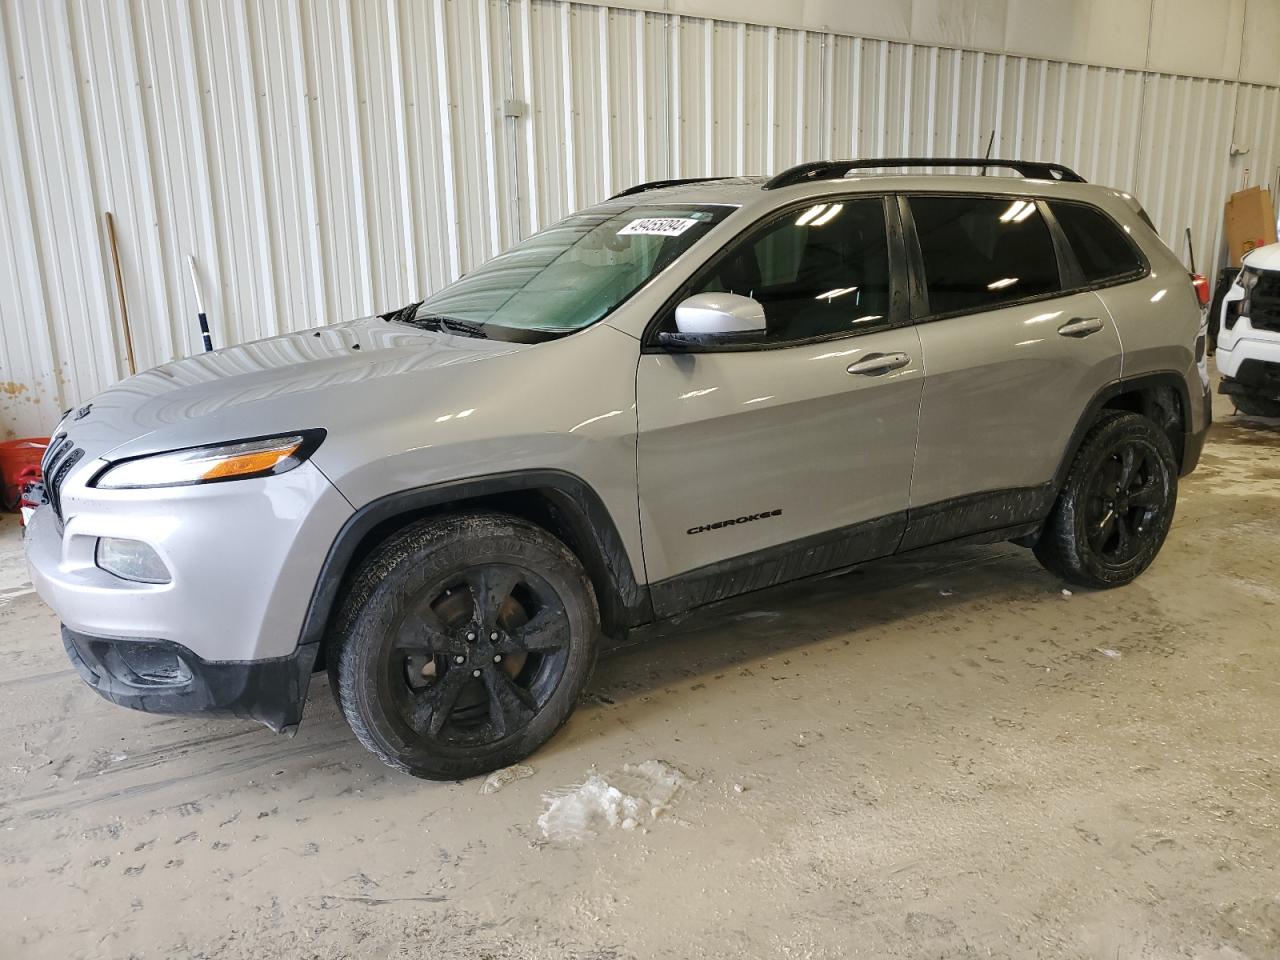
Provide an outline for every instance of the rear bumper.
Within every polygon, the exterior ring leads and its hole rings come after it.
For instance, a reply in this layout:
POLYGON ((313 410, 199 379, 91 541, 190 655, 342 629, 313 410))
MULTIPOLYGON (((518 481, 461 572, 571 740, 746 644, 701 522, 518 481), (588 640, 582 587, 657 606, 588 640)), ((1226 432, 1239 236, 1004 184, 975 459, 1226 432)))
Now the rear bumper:
POLYGON ((1212 423, 1212 392, 1206 388, 1199 399, 1202 406, 1202 417, 1200 421, 1203 425, 1201 429, 1187 431, 1185 435, 1182 455, 1180 475, 1185 476, 1193 471, 1198 464, 1212 423))
POLYGON ((167 640, 100 637, 77 632, 62 626, 62 640, 69 658, 84 682, 111 703, 145 712, 163 714, 203 714, 229 716, 255 720, 278 732, 293 733, 301 718, 307 687, 318 648, 316 644, 301 645, 289 656, 253 661, 206 661, 185 647, 167 640))

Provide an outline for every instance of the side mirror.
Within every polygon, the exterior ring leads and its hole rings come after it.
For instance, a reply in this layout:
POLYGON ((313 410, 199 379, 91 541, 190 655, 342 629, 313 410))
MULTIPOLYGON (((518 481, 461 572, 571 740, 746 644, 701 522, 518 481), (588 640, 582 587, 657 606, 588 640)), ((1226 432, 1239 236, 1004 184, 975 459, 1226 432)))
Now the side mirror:
POLYGON ((740 343, 759 339, 766 330, 766 319, 763 306, 753 298, 730 293, 703 293, 691 296, 679 303, 675 311, 676 333, 664 333, 659 336, 660 343, 673 347, 740 343))

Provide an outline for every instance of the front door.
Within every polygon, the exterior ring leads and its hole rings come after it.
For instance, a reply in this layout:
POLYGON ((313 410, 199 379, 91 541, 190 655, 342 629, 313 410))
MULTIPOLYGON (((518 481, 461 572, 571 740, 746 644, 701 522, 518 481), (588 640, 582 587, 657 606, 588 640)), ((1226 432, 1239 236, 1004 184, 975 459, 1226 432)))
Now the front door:
POLYGON ((658 615, 892 552, 905 525, 923 376, 918 335, 905 320, 905 294, 891 273, 899 259, 886 224, 896 225, 896 211, 880 198, 846 197, 787 210, 761 224, 696 275, 681 296, 720 290, 753 297, 765 307, 766 329, 758 343, 701 352, 664 352, 650 346, 641 357, 637 378, 639 493, 646 566, 658 615))

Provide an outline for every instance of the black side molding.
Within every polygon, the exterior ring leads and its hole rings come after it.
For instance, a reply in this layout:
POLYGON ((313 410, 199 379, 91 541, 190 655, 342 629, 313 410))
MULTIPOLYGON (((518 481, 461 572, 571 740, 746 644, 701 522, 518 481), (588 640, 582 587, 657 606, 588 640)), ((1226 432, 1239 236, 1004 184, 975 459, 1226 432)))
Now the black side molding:
POLYGON ((652 584, 654 613, 661 618, 671 617, 691 609, 726 598, 887 556, 893 553, 905 528, 907 513, 903 511, 880 518, 855 524, 707 565, 652 584))
POLYGON ((821 574, 847 569, 893 555, 944 544, 985 544, 1014 539, 1038 531, 1052 506, 1055 494, 1049 483, 1037 487, 994 491, 968 495, 858 523, 724 560, 652 584, 654 611, 658 618, 674 617, 689 610, 729 598, 821 574))
POLYGON ((1047 483, 1038 486, 981 492, 911 508, 908 512, 907 528, 897 551, 902 552, 997 532, 1001 534, 996 540, 1009 539, 1007 531, 1027 524, 1034 529, 1048 517, 1057 495, 1057 488, 1047 483))

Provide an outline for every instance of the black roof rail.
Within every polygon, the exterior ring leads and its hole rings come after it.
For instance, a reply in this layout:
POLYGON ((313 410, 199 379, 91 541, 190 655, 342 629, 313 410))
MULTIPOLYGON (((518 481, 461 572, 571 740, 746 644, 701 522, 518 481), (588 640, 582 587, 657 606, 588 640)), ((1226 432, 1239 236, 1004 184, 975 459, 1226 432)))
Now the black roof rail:
POLYGON ((841 179, 854 170, 887 167, 946 167, 950 166, 1011 169, 1028 178, 1086 183, 1085 179, 1068 167, 1056 163, 1033 161, 977 158, 919 157, 893 158, 868 158, 847 160, 813 161, 794 166, 775 175, 763 185, 763 189, 772 189, 819 180, 841 179))
POLYGON ((700 177, 658 180, 650 181, 631 186, 611 196, 610 200, 628 196, 656 189, 692 183, 708 182, 725 179, 724 176, 718 177, 700 177))

